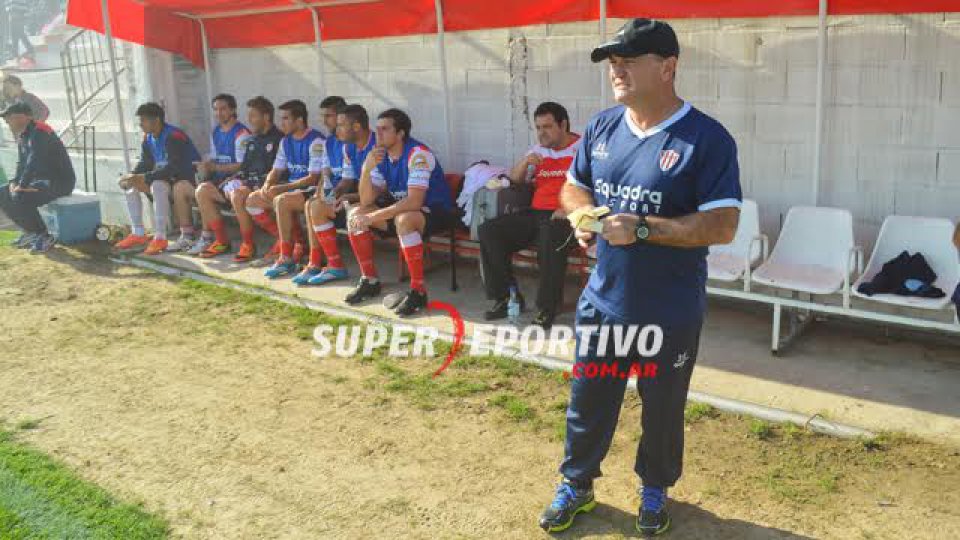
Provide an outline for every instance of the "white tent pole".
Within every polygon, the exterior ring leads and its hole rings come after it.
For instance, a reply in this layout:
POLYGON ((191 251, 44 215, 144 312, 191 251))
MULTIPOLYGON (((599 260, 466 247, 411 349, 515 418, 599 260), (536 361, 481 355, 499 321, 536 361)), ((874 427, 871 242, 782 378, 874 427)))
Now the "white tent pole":
MULTIPOLYGON (((606 42, 607 36, 607 0, 599 0, 599 23, 600 43, 606 42)), ((601 70, 601 99, 600 110, 606 108, 609 100, 609 89, 610 85, 608 79, 605 66, 600 65, 605 68, 601 70)))
POLYGON ((104 26, 104 33, 107 40, 109 58, 112 75, 112 82, 114 93, 114 97, 117 109, 119 126, 121 134, 121 143, 123 151, 124 164, 127 171, 132 170, 132 166, 129 149, 128 136, 126 128, 126 119, 123 108, 119 83, 119 77, 114 47, 114 43, 110 21, 108 0, 101 0, 102 17, 104 26))
POLYGON ((449 86, 447 72, 447 64, 445 50, 445 41, 444 22, 442 0, 435 0, 435 4, 437 24, 437 45, 443 94, 444 102, 444 117, 448 158, 452 161, 452 157, 454 154, 454 138, 452 129, 451 106, 449 86))
POLYGON ((322 38, 319 14, 317 9, 310 8, 312 18, 315 37, 317 58, 318 80, 318 84, 319 96, 321 100, 326 96, 324 65, 324 61, 322 49, 322 38))
POLYGON ((827 62, 827 0, 819 0, 818 16, 817 61, 817 73, 815 119, 814 159, 813 168, 812 193, 812 203, 815 205, 819 204, 819 199, 822 171, 822 158, 825 107, 824 96, 827 62))
POLYGON ((205 65, 205 80, 207 101, 206 102, 208 112, 212 106, 213 93, 212 72, 212 67, 209 56, 209 50, 208 39, 205 25, 203 20, 199 20, 201 32, 202 45, 204 65, 205 65))

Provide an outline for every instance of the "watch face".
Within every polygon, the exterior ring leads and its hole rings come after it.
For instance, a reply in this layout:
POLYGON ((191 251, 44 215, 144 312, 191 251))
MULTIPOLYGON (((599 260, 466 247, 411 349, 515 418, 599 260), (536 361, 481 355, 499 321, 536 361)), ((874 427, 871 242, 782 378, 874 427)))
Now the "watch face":
POLYGON ((650 230, 646 225, 640 225, 636 230, 636 234, 638 239, 642 240, 646 240, 649 236, 650 230))

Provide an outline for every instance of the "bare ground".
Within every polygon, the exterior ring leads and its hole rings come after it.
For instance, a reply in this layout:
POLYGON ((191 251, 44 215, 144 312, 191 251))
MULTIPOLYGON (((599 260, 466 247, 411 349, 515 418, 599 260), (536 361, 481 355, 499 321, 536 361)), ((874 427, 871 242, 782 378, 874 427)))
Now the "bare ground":
MULTIPOLYGON (((567 384, 554 374, 497 361, 457 361, 438 383, 427 378, 439 360, 396 360, 379 355, 361 360, 312 358, 307 336, 316 316, 218 290, 171 281, 143 271, 111 265, 99 257, 61 249, 47 259, 2 248, 0 260, 0 415, 8 422, 40 418, 39 428, 21 434, 27 441, 59 458, 85 477, 126 498, 141 500, 171 521, 175 536, 190 538, 545 538, 535 520, 551 497, 562 452, 562 420, 567 384)), ((669 538, 738 539, 765 538, 960 538, 960 449, 893 436, 871 443, 838 440, 702 411, 690 415, 684 477, 671 494, 675 527, 669 538)), ((596 487, 601 506, 560 538, 630 538, 637 501, 633 461, 638 433, 639 405, 632 397, 625 404, 617 437, 596 487)))

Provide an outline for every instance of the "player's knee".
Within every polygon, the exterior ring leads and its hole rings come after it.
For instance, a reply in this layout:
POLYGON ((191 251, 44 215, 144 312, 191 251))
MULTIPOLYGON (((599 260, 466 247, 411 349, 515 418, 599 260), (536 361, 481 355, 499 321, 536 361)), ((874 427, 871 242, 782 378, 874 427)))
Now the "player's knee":
POLYGON ((416 211, 400 213, 396 218, 396 224, 398 232, 404 234, 416 231, 420 229, 425 221, 422 212, 416 211))

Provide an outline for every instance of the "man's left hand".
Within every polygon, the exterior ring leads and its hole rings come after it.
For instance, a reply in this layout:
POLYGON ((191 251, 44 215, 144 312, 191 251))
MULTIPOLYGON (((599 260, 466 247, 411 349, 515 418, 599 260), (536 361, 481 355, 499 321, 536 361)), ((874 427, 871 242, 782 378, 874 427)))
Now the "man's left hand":
POLYGON ((958 250, 959 248, 960 250, 960 224, 958 224, 955 230, 953 238, 953 241, 958 250))
POLYGON ((601 234, 604 239, 610 244, 615 246, 632 244, 637 241, 636 231, 639 220, 639 216, 632 214, 626 214, 623 213, 610 216, 601 221, 603 228, 601 234))
POLYGON ((35 188, 21 187, 23 186, 15 185, 11 184, 13 193, 14 192, 38 192, 39 190, 35 188))
POLYGON ((364 231, 368 230, 373 220, 369 214, 368 214, 358 212, 351 215, 349 225, 350 230, 355 231, 364 231))
POLYGON ((566 220, 567 216, 567 215, 562 208, 559 208, 555 210, 551 216, 552 221, 553 220, 566 220))

